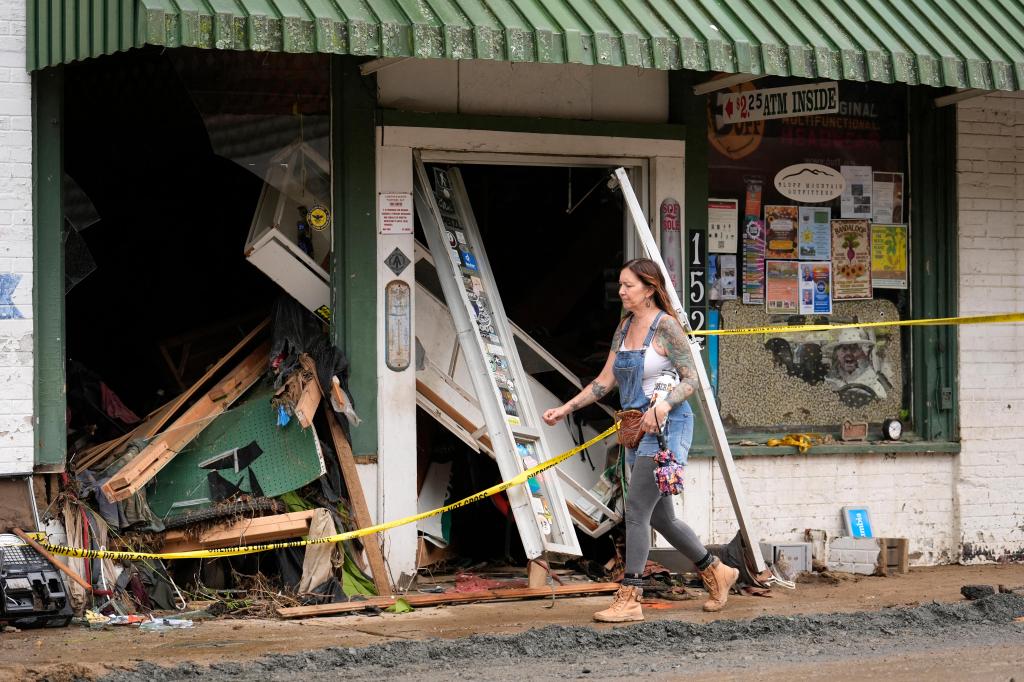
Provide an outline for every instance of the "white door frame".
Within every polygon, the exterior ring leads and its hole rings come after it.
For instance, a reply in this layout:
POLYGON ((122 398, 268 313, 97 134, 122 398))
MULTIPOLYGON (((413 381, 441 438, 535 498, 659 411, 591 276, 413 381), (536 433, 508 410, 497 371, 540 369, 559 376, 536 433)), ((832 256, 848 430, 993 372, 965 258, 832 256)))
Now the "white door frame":
MULTIPOLYGON (((683 208, 684 141, 678 140, 397 126, 379 126, 376 131, 377 145, 376 192, 413 192, 413 151, 418 149, 424 162, 442 162, 463 164, 626 167, 633 169, 635 185, 654 234, 659 235, 657 209, 665 198, 674 198, 683 208)), ((405 281, 416 290, 412 266, 396 277, 383 261, 397 247, 412 260, 415 240, 413 234, 381 234, 378 211, 377 324, 378 429, 379 443, 376 471, 366 471, 367 478, 375 478, 377 520, 392 520, 417 513, 416 464, 416 408, 415 366, 396 373, 386 366, 384 286, 395 278, 405 281)), ((385 541, 385 554, 393 580, 402 585, 401 577, 416 574, 417 528, 412 524, 388 531, 385 541)), ((703 535, 710 531, 710 490, 707 495, 686 504, 688 521, 703 535)), ((627 230, 628 212, 624 212, 625 257, 632 258, 643 253, 631 230, 627 230)))

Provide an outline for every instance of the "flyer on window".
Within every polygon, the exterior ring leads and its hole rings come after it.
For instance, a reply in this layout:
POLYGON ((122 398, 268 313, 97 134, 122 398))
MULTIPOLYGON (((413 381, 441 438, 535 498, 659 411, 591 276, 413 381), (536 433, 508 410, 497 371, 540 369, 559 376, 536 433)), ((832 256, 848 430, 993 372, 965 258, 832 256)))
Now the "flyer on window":
POLYGON ((867 220, 837 219, 832 221, 832 250, 833 300, 863 300, 872 298, 871 259, 869 224, 867 220))
POLYGON ((887 172, 875 172, 873 176, 872 203, 872 221, 876 223, 891 224, 903 223, 903 211, 904 177, 903 173, 887 172))
POLYGON ((862 218, 870 220, 872 216, 872 166, 841 166, 840 171, 845 180, 846 184, 841 197, 841 218, 848 219, 857 219, 862 218))
POLYGON ((799 211, 799 259, 804 260, 816 260, 827 259, 831 257, 831 209, 827 207, 800 206, 799 211))
POLYGON ((827 261, 799 262, 799 312, 803 315, 817 314, 822 315, 832 315, 831 276, 831 262, 827 261))
POLYGON ((708 202, 708 253, 728 253, 733 254, 737 251, 738 237, 738 199, 718 199, 710 198, 708 202))
POLYGON ((764 303, 764 289, 765 247, 763 222, 759 220, 750 220, 745 224, 743 242, 743 264, 742 299, 744 304, 760 305, 764 303))
POLYGON ((908 289, 908 269, 907 254, 908 234, 907 225, 873 224, 871 228, 871 262, 872 286, 876 289, 908 289))
POLYGON ((708 261, 708 283, 709 299, 713 301, 732 300, 737 298, 737 259, 735 254, 724 254, 720 255, 710 255, 708 261))
POLYGON ((765 271, 765 297, 766 313, 771 314, 794 314, 798 312, 798 262, 787 260, 767 260, 765 271))
POLYGON ((798 207, 789 205, 766 205, 764 211, 764 216, 766 235, 766 259, 798 259, 798 239, 797 235, 799 222, 798 207))

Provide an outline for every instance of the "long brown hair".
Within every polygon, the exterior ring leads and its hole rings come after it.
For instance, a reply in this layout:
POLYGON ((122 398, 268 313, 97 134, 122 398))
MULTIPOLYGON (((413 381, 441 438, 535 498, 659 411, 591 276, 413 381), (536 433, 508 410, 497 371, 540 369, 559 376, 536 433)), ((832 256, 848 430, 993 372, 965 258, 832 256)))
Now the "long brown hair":
POLYGON ((666 284, 661 269, 653 260, 646 258, 638 258, 627 261, 621 269, 629 269, 640 281, 654 289, 653 299, 656 305, 662 310, 673 317, 685 331, 686 327, 682 323, 671 304, 667 291, 666 284))

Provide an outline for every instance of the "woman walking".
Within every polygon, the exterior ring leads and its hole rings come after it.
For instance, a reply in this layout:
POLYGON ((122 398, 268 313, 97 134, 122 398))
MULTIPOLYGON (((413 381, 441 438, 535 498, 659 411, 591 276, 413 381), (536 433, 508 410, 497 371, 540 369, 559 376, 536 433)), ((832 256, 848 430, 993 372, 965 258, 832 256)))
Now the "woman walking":
POLYGON ((679 551, 694 563, 710 596, 703 607, 705 611, 719 611, 724 607, 730 590, 738 578, 738 570, 723 564, 708 552, 692 529, 674 515, 670 498, 661 496, 654 474, 657 465, 653 457, 660 449, 657 436, 664 426, 667 442, 679 464, 685 465, 693 434, 693 413, 687 401, 697 388, 697 378, 691 361, 683 328, 671 307, 660 267, 651 259, 634 259, 624 265, 619 278, 619 293, 626 314, 615 333, 607 361, 599 376, 568 403, 546 411, 543 416, 546 423, 553 425, 573 411, 596 401, 618 386, 622 410, 636 409, 644 412, 640 427, 644 434, 636 448, 626 448, 626 465, 632 470, 626 508, 626 545, 625 576, 610 608, 594 613, 595 620, 606 622, 642 621, 642 575, 649 554, 652 528, 658 531, 679 551), (656 382, 672 372, 679 380, 665 397, 651 405, 656 382))

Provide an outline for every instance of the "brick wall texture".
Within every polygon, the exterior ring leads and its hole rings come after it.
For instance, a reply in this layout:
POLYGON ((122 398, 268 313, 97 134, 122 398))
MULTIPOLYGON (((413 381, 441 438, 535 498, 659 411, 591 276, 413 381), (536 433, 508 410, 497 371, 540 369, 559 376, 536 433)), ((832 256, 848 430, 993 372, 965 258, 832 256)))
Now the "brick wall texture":
MULTIPOLYGON (((959 328, 959 365, 960 413, 963 450, 957 461, 955 499, 963 561, 1024 560, 1024 430, 1024 324, 1008 324, 959 328)), ((1024 311, 1024 95, 998 94, 968 100, 958 105, 958 138, 959 256, 960 260, 959 309, 962 315, 1024 311)))
POLYGON ((33 411, 32 246, 32 168, 31 95, 30 78, 25 69, 26 24, 24 0, 0 0, 0 474, 31 472, 33 461, 33 411))

